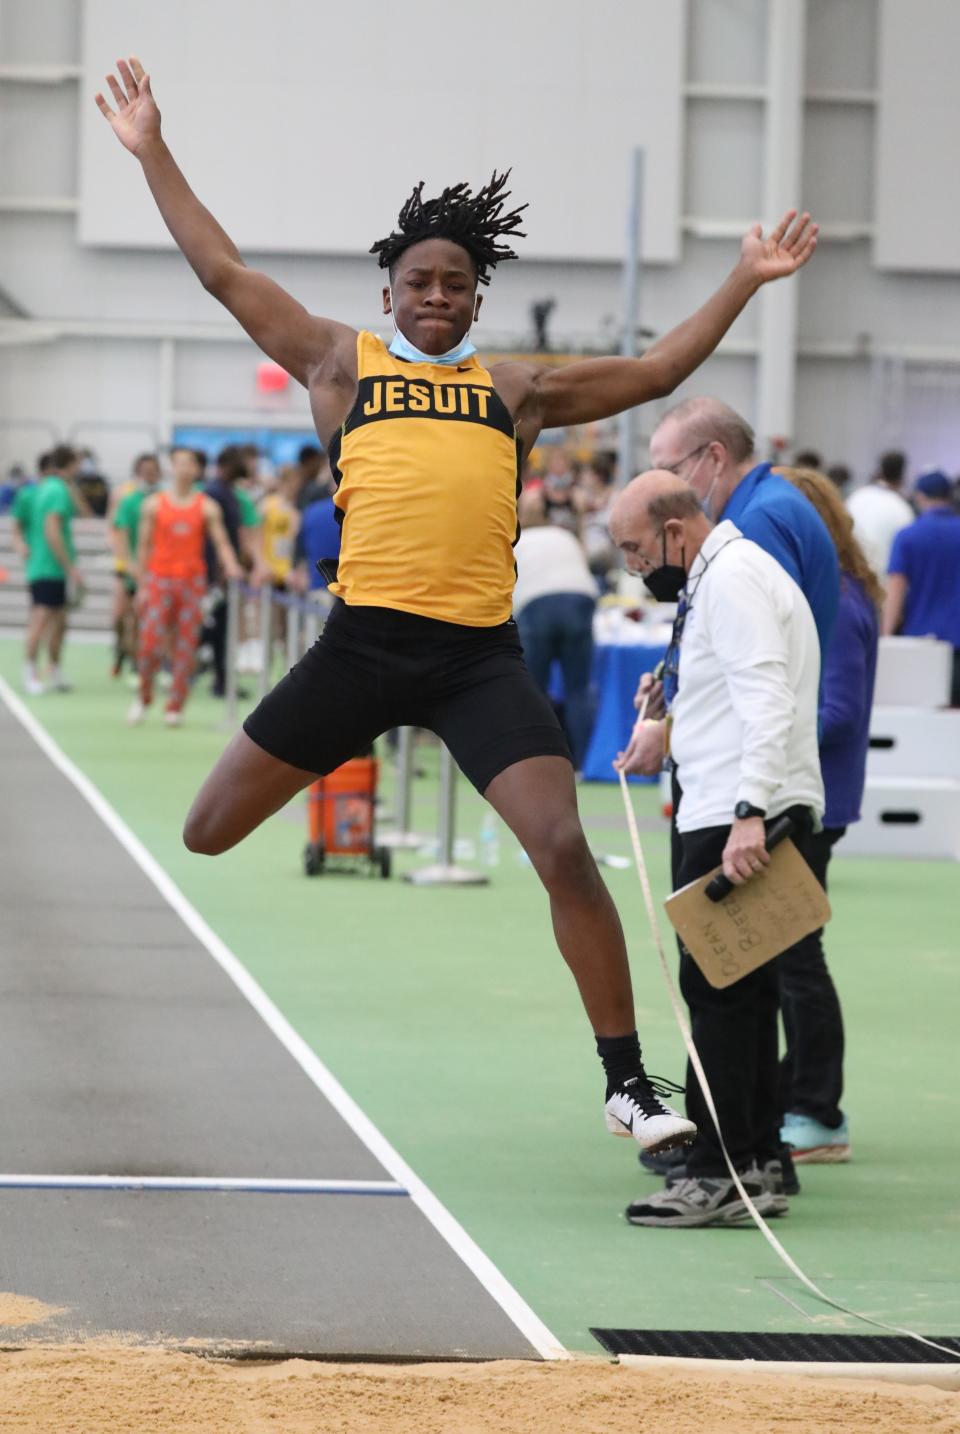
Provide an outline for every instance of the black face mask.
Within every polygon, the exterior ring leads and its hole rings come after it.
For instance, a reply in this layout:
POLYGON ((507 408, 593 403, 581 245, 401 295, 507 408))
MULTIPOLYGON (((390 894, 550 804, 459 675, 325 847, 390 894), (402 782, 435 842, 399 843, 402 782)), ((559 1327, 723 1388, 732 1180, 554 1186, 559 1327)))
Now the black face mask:
POLYGON ((677 602, 687 580, 687 573, 682 565, 668 564, 666 560, 666 549, 665 532, 661 534, 662 542, 663 564, 643 576, 642 580, 653 598, 658 602, 671 603, 677 602))

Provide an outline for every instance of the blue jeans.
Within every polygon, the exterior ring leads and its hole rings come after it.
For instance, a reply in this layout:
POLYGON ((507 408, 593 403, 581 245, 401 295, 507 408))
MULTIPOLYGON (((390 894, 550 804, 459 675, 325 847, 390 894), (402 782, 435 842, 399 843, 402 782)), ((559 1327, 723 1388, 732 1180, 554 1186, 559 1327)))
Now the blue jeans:
POLYGON ((531 601, 521 610, 516 620, 527 666, 533 679, 544 692, 548 692, 551 664, 556 660, 561 668, 564 690, 564 721, 576 771, 582 768, 592 729, 593 711, 590 688, 593 646, 593 616, 596 599, 579 593, 547 594, 531 601))

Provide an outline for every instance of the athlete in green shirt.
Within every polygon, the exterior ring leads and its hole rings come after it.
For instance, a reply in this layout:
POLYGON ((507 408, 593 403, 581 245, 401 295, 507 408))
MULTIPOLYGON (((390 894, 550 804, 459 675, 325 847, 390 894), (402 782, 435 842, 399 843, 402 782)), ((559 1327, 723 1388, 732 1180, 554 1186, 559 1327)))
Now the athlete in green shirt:
POLYGON ((73 450, 62 444, 50 454, 50 471, 44 474, 37 484, 19 494, 14 506, 14 515, 27 550, 26 577, 31 596, 31 609, 26 636, 24 686, 29 695, 36 696, 47 690, 68 691, 71 687, 62 674, 60 660, 66 630, 68 585, 76 592, 82 585, 72 534, 72 519, 81 509, 73 484, 80 463, 73 450), (50 668, 49 684, 40 679, 38 668, 39 652, 45 646, 50 668))

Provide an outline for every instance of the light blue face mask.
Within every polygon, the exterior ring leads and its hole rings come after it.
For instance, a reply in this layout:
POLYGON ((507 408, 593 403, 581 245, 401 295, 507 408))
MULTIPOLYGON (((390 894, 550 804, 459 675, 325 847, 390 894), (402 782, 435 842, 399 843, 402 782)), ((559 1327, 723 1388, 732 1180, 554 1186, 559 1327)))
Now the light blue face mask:
POLYGON ((392 313, 395 330, 395 335, 389 346, 389 352, 398 358, 411 362, 435 364, 453 366, 462 362, 478 351, 470 339, 470 329, 463 337, 458 345, 439 355, 426 354, 411 343, 399 329, 392 313))

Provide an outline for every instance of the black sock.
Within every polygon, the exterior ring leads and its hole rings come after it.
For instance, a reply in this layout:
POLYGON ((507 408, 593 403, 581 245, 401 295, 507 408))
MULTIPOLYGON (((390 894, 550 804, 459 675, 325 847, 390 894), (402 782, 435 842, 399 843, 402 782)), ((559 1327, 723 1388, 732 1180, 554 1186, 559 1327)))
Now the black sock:
POLYGON ((597 1049, 607 1077, 607 1087, 608 1097, 612 1090, 626 1080, 641 1074, 643 1070, 638 1033, 634 1031, 628 1035, 613 1037, 596 1036, 597 1049))

